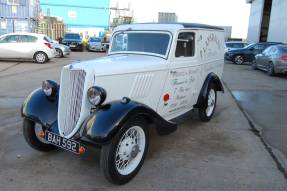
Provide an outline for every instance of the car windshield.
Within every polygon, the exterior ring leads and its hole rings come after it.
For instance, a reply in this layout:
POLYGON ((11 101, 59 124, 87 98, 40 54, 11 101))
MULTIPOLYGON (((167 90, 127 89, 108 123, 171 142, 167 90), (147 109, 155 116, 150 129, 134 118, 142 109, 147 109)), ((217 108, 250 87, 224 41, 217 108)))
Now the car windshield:
POLYGON ((65 34, 64 38, 67 39, 80 39, 80 35, 78 34, 65 34))
POLYGON ((90 42, 101 42, 101 39, 99 38, 90 38, 90 42))
POLYGON ((165 57, 168 51, 169 46, 170 42, 170 35, 166 33, 161 33, 155 32, 151 33, 143 32, 124 32, 120 33, 117 33, 113 38, 111 50, 110 52, 113 53, 121 52, 128 53, 145 53, 153 55, 158 55, 164 57, 165 57))

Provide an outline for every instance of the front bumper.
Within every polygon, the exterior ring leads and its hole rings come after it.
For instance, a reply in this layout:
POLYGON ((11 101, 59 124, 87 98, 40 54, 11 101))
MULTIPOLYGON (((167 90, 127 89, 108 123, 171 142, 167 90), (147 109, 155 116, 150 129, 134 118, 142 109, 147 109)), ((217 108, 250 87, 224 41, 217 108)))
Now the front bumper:
POLYGON ((227 52, 226 52, 224 56, 224 59, 228 61, 232 61, 233 57, 233 55, 227 52))

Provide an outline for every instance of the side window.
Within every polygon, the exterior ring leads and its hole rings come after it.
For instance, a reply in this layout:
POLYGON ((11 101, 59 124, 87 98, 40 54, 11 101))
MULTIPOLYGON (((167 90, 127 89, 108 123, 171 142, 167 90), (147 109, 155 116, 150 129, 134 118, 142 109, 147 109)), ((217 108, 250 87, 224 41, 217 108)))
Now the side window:
POLYGON ((37 37, 26 35, 21 35, 19 41, 23 43, 37 42, 35 41, 37 41, 37 37))
POLYGON ((19 40, 19 36, 17 35, 11 35, 7 37, 6 36, 6 40, 5 38, 6 43, 17 43, 19 40))
POLYGON ((177 44, 176 48, 175 57, 190 57, 194 56, 195 50, 195 34, 192 32, 183 32, 178 35, 177 44))
POLYGON ((258 44, 254 46, 254 49, 257 50, 263 50, 265 48, 262 44, 258 44))

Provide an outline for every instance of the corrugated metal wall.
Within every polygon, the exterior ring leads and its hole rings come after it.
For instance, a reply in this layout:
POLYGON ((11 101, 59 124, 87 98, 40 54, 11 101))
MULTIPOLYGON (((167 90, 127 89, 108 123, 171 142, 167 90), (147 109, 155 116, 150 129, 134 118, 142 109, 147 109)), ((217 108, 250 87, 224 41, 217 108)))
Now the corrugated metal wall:
POLYGON ((37 0, 0 0, 0 35, 3 34, 13 32, 32 32, 34 28, 36 25, 36 21, 38 17, 39 9, 39 1, 37 0), (7 3, 9 3, 10 2, 16 2, 17 4, 12 5, 7 3))

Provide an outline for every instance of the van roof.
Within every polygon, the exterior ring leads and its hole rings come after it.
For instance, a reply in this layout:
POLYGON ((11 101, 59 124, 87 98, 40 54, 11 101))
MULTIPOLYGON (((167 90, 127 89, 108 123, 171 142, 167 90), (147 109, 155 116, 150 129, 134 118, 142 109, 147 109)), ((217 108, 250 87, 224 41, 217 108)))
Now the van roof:
POLYGON ((166 30, 172 32, 173 32, 180 29, 200 29, 219 30, 223 31, 225 30, 219 27, 204 24, 194 23, 188 23, 178 22, 176 23, 147 23, 129 24, 121 25, 115 28, 114 31, 129 30, 166 30))

